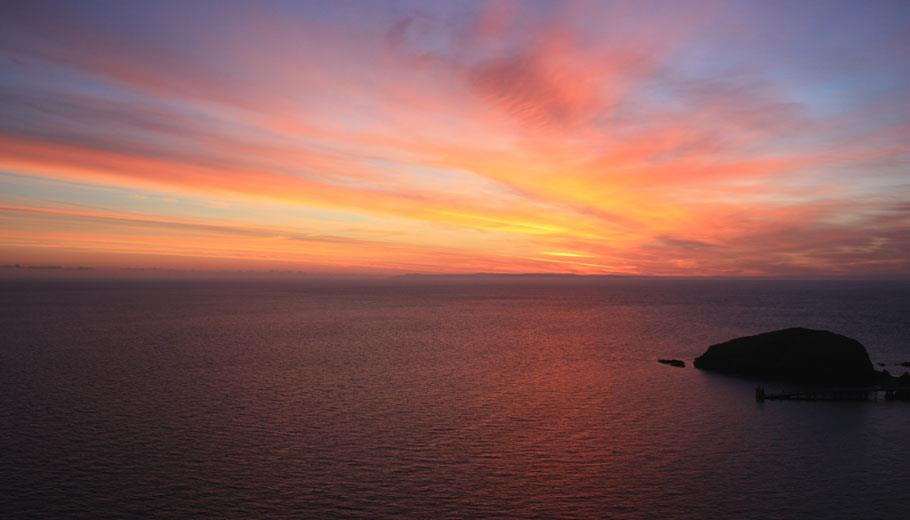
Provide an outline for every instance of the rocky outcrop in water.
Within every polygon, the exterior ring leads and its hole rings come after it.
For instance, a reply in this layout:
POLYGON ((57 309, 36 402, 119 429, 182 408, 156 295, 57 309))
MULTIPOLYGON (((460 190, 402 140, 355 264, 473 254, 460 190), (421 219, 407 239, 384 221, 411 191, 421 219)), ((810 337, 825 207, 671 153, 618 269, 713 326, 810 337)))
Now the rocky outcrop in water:
POLYGON ((671 366, 683 368, 686 366, 684 361, 676 359, 658 359, 658 362, 664 364, 671 366))
POLYGON ((736 339, 710 346, 704 354, 693 361, 696 368, 735 375, 808 384, 839 385, 862 385, 874 382, 877 373, 874 369, 865 348, 856 340, 833 332, 803 328, 791 328, 736 339))
POLYGON ((904 374, 899 377, 893 377, 888 381, 879 384, 884 388, 889 388, 893 390, 886 394, 886 399, 895 400, 910 401, 910 373, 904 371, 904 374))

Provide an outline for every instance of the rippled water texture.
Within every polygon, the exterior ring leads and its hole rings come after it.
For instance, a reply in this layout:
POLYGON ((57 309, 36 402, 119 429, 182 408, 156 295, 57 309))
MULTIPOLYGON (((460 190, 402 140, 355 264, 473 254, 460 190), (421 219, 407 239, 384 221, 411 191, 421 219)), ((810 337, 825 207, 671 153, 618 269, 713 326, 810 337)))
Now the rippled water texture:
POLYGON ((656 357, 694 358, 709 344, 740 335, 794 325, 830 329, 862 340, 875 362, 910 361, 910 287, 906 284, 614 280, 595 284, 391 284, 207 281, 1 282, 0 415, 0 505, 6 518, 120 517, 309 518, 343 517, 788 518, 910 518, 910 403, 755 403, 752 382, 656 364, 656 357))

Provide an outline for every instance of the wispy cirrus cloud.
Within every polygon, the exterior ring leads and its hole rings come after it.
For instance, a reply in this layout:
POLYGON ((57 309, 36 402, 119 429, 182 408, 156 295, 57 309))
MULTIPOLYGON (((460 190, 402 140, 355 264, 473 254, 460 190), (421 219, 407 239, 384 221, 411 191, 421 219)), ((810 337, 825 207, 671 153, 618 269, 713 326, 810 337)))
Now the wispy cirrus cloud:
POLYGON ((908 129, 910 114, 900 103, 910 85, 910 69, 895 57, 909 44, 899 20, 910 20, 906 8, 883 5, 861 12, 840 5, 833 16, 862 16, 875 31, 849 36, 778 21, 819 15, 808 5, 785 14, 780 6, 695 3, 656 9, 637 3, 346 4, 306 5, 216 3, 129 5, 8 2, 0 10, 0 170, 54 183, 76 182, 178 197, 189 220, 164 219, 174 208, 159 208, 137 220, 102 217, 115 199, 63 193, 4 196, 0 202, 36 208, 19 214, 0 235, 3 256, 53 259, 55 253, 22 238, 38 229, 57 250, 77 248, 84 259, 118 258, 135 248, 132 262, 165 263, 169 252, 182 258, 232 258, 265 267, 271 262, 370 269, 364 251, 384 270, 630 272, 652 274, 905 275, 907 222, 900 205, 910 198, 908 129), (320 212, 369 227, 372 236, 320 222, 282 224, 278 208, 320 212), (94 207, 95 215, 38 212, 63 203, 94 207), (275 235, 287 238, 272 256, 241 253, 266 247, 259 242, 275 235), (139 228, 155 230, 159 245, 152 252, 132 238, 139 228), (317 237, 333 237, 320 256, 304 250, 317 237), (227 212, 244 225, 221 226, 227 212), (188 232, 197 238, 193 247, 179 243, 188 232), (107 241, 92 241, 103 226, 107 241))

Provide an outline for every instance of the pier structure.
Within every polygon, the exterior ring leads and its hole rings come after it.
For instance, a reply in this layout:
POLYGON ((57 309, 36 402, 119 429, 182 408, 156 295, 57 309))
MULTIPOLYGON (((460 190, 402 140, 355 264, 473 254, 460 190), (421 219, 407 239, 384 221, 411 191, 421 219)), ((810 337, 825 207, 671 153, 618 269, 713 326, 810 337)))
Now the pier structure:
POLYGON ((767 393, 763 386, 758 386, 755 391, 755 400, 761 402, 768 400, 824 401, 860 401, 879 400, 880 396, 883 400, 910 400, 910 389, 905 388, 873 387, 856 387, 822 388, 775 393, 767 393))

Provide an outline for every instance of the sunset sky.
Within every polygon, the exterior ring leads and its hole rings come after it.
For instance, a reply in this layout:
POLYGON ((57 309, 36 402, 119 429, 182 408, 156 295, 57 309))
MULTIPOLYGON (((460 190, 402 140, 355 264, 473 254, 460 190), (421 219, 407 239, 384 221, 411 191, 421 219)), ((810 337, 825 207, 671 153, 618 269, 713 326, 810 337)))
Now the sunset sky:
POLYGON ((415 2, 45 1, 0 1, 0 264, 243 270, 294 269, 308 272, 376 274, 502 272, 754 276, 910 276, 910 3, 897 1, 613 2, 415 2))

